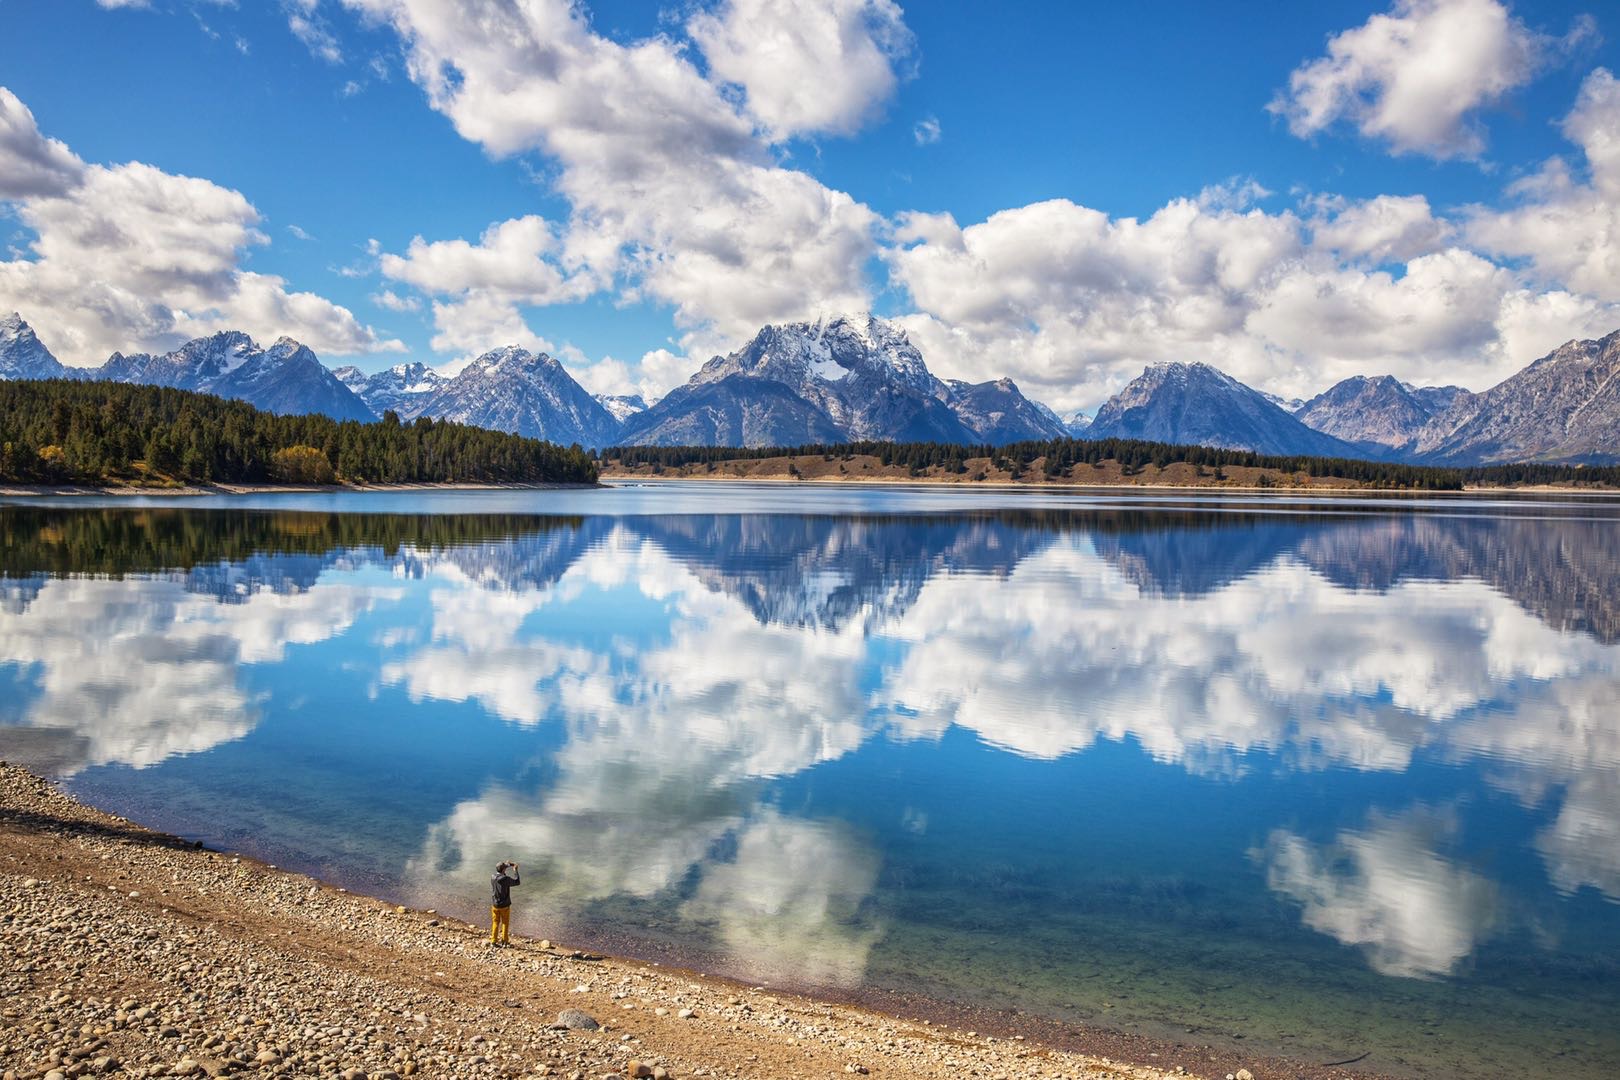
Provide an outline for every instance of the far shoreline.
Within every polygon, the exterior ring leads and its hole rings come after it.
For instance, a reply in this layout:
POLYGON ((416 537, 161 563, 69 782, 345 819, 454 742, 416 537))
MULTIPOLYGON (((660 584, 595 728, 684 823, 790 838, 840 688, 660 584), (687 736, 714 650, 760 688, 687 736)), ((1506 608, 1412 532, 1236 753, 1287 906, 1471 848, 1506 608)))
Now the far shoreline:
MULTIPOLYGON (((1466 486, 1460 490, 1373 486, 1317 477, 1311 484, 1184 483, 1154 479, 1048 480, 1043 478, 966 480, 946 477, 889 475, 794 476, 782 471, 754 471, 743 474, 703 471, 689 466, 656 472, 644 467, 636 469, 604 468, 597 483, 487 483, 471 482, 329 485, 242 484, 186 485, 171 487, 128 485, 42 485, 0 484, 0 499, 158 498, 191 499, 245 495, 305 495, 608 490, 635 485, 670 485, 686 483, 778 486, 923 488, 969 492, 984 490, 1054 493, 1169 493, 1213 497, 1232 495, 1285 498, 1358 496, 1381 497, 1464 498, 1474 496, 1555 495, 1595 499, 1620 499, 1620 490, 1573 485, 1466 486)), ((778 459, 760 459, 761 465, 778 459)))
POLYGON ((162 497, 193 498, 224 495, 281 494, 323 494, 464 491, 592 490, 608 486, 600 483, 547 482, 543 483, 413 482, 396 484, 352 484, 312 485, 254 484, 181 485, 172 487, 131 485, 42 485, 0 484, 0 497, 28 498, 125 497, 162 497))

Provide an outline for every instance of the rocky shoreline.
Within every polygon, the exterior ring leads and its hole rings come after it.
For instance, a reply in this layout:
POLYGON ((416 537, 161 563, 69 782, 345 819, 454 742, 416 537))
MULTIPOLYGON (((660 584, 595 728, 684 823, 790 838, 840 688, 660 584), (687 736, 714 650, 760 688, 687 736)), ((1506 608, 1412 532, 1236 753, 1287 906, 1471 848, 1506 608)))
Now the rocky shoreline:
MULTIPOLYGON (((713 1078, 873 1076, 1162 1080, 1172 1076, 1347 1077, 1346 1071, 1263 1059, 1239 1061, 1208 1048, 1181 1047, 1193 1064, 1146 1067, 1061 1047, 1038 1036, 997 1036, 929 1020, 904 1020, 856 1006, 818 1001, 659 966, 583 953, 543 941, 489 949, 484 930, 432 912, 407 910, 227 853, 211 851, 84 806, 21 766, 0 762, 0 1075, 5 1080, 59 1080, 86 1075, 157 1076, 523 1077, 709 1077, 713 1078)), ((1136 1060, 1159 1054, 1137 1039, 1136 1060)))

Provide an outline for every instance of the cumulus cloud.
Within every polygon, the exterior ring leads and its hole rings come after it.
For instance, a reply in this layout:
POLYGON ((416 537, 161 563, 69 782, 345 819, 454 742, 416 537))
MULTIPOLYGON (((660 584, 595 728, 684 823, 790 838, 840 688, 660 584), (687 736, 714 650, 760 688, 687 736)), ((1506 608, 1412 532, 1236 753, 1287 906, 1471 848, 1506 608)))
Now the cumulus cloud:
POLYGON ((1319 200, 1318 205, 1325 213, 1312 222, 1312 246, 1338 253, 1340 258, 1350 261, 1364 260, 1375 265, 1393 262, 1402 263, 1442 249, 1454 230, 1451 224, 1435 217, 1426 198, 1420 195, 1402 196, 1381 195, 1374 198, 1353 203, 1340 199, 1319 200))
MULTIPOLYGON (((98 363, 114 350, 169 348, 188 337, 232 327, 269 340, 288 333, 319 351, 348 354, 401 346, 381 339, 346 309, 312 293, 290 291, 282 278, 246 271, 241 264, 246 249, 269 241, 259 228, 260 214, 242 194, 201 179, 170 174, 148 164, 81 165, 62 144, 37 139, 32 160, 50 167, 32 170, 34 192, 14 196, 17 218, 34 233, 26 255, 0 262, 0 307, 24 313, 64 363, 98 363), (57 183, 38 182, 53 175, 57 183)), ((0 90, 0 115, 9 139, 27 148, 33 120, 10 93, 0 90)))
POLYGON ((390 290, 383 290, 369 297, 372 302, 383 309, 395 312, 412 312, 419 311, 421 307, 421 301, 414 296, 402 296, 390 290))
MULTIPOLYGON (((893 281, 909 292, 915 310, 900 320, 941 375, 979 380, 987 370, 1013 376, 1025 391, 1062 409, 1091 407, 1155 361, 1207 361, 1254 385, 1288 396, 1309 396, 1340 379, 1371 370, 1419 383, 1455 383, 1484 390, 1573 336, 1600 335, 1620 324, 1620 305, 1594 294, 1538 284, 1464 246, 1458 225, 1435 216, 1422 196, 1386 196, 1360 202, 1316 197, 1300 212, 1249 208, 1242 187, 1229 185, 1195 199, 1175 199, 1146 219, 1119 218, 1061 199, 998 212, 984 221, 962 227, 949 214, 901 214, 887 258, 893 281)), ((1492 219, 1481 213, 1468 228, 1481 236, 1492 219)), ((1616 212, 1593 201, 1593 215, 1616 212)), ((1604 248, 1600 231, 1585 246, 1604 248)))
MULTIPOLYGON (((558 163, 555 186, 573 207, 556 259, 571 272, 584 267, 597 282, 623 281, 622 296, 670 305, 678 325, 703 341, 741 338, 765 322, 805 315, 821 307, 860 308, 868 302, 867 266, 881 221, 868 207, 801 172, 778 165, 757 123, 846 127, 865 110, 842 98, 823 111, 787 92, 760 91, 760 119, 701 72, 677 42, 661 36, 623 45, 594 33, 577 7, 560 0, 488 8, 476 19, 441 0, 344 0, 348 6, 394 27, 406 46, 407 70, 462 135, 498 156, 540 150, 558 163)), ((838 5, 832 24, 816 20, 782 33, 795 42, 792 64, 851 48, 864 57, 893 31, 891 4, 838 5), (820 34, 846 35, 829 45, 820 34)), ((792 22, 776 5, 741 4, 699 19, 719 51, 727 19, 792 22)))
POLYGON ((1533 175, 1515 184, 1508 193, 1519 201, 1503 211, 1474 206, 1465 220, 1469 239, 1487 252, 1529 260, 1541 278, 1610 302, 1620 301, 1620 83, 1609 70, 1598 68, 1584 80, 1575 107, 1562 123, 1563 134, 1583 151, 1586 168, 1582 176, 1561 157, 1548 161, 1533 175))
POLYGON ((891 0, 725 0, 716 11, 695 13, 686 28, 705 57, 712 78, 741 87, 748 112, 775 141, 815 132, 848 133, 855 131, 893 94, 898 81, 894 66, 907 60, 915 44, 898 5, 891 0))
POLYGON ((554 261, 563 247, 554 226, 536 214, 489 225, 476 245, 463 239, 429 242, 418 236, 411 241, 404 255, 382 254, 379 266, 383 275, 433 295, 453 297, 433 306, 438 333, 433 347, 478 352, 509 343, 529 344, 538 340, 521 315, 520 305, 545 305, 582 299, 598 287, 589 273, 566 274, 554 261))
POLYGON ((44 137, 39 131, 33 113, 8 89, 0 86, 0 200, 16 200, 36 196, 59 195, 71 190, 81 182, 85 168, 84 163, 61 141, 44 137))
POLYGON ((940 122, 935 117, 929 117, 920 121, 914 126, 913 133, 914 140, 918 146, 931 145, 940 141, 942 134, 940 122))
POLYGON ((1486 141, 1475 114, 1531 80, 1552 43, 1517 20, 1499 0, 1398 0, 1389 13, 1374 15, 1364 24, 1329 38, 1326 55, 1302 65, 1290 75, 1288 89, 1278 94, 1267 108, 1285 119, 1292 134, 1306 138, 1345 120, 1363 136, 1387 142, 1398 153, 1420 153, 1439 159, 1480 156, 1486 141))

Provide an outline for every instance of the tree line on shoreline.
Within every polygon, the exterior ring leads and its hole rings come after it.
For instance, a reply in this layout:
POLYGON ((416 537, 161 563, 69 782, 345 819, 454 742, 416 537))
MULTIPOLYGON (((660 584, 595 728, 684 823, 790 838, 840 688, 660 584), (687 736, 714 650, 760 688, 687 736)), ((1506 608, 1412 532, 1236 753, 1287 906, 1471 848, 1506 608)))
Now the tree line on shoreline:
POLYGON ((598 465, 587 451, 482 428, 425 418, 404 424, 391 412, 378 422, 338 421, 320 414, 281 415, 259 410, 246 403, 183 390, 136 384, 48 380, 0 382, 0 481, 29 484, 196 484, 595 483, 598 465))
POLYGON ((928 442, 899 443, 871 441, 786 447, 662 446, 611 447, 598 452, 425 417, 404 424, 390 411, 379 422, 338 421, 320 414, 280 416, 232 399, 149 385, 57 380, 0 382, 0 483, 81 484, 595 483, 600 463, 668 468, 787 457, 817 456, 845 461, 865 455, 917 477, 932 468, 963 476, 974 461, 1017 478, 1073 478, 1081 467, 1117 463, 1126 476, 1183 462, 1219 482, 1228 468, 1248 468, 1347 481, 1385 490, 1460 490, 1467 486, 1559 485, 1620 489, 1620 466, 1524 463, 1456 468, 1350 459, 1263 455, 1247 451, 1112 438, 1035 441, 999 446, 928 442))
POLYGON ((1247 451, 1114 438, 1096 440, 1074 439, 1023 442, 1002 446, 925 442, 919 443, 863 442, 782 447, 612 447, 601 452, 599 459, 626 467, 680 468, 785 457, 818 456, 847 462, 858 456, 875 456, 884 467, 902 467, 915 477, 932 468, 965 476, 970 462, 981 461, 1017 480, 1038 474, 1049 480, 1074 477, 1079 466, 1099 467, 1114 461, 1126 476, 1136 475, 1149 465, 1161 469, 1182 462, 1219 481, 1228 468, 1252 468, 1317 478, 1340 479, 1380 489, 1454 491, 1469 486, 1563 485, 1620 489, 1620 467, 1526 463, 1455 468, 1353 459, 1265 455, 1247 451))

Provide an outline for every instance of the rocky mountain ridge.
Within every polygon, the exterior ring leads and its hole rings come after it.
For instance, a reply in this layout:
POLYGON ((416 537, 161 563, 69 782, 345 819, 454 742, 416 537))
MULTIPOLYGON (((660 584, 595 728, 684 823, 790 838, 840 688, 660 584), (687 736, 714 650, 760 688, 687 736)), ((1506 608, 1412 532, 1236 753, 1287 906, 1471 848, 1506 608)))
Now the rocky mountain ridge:
POLYGON ((0 316, 0 379, 46 379, 72 377, 71 370, 62 365, 40 341, 31 327, 16 313, 0 316))
POLYGON ((670 445, 694 442, 751 445, 795 445, 803 442, 876 440, 974 443, 1059 438, 1066 434, 1061 422, 1023 396, 1009 378, 977 384, 943 382, 929 370, 919 350, 899 325, 869 314, 766 326, 739 350, 707 361, 683 386, 627 421, 619 442, 670 445))
POLYGON ((1206 363, 1164 362, 1150 365, 1143 374, 1101 406, 1083 437, 1090 439, 1125 438, 1248 450, 1263 454, 1338 457, 1366 456, 1349 444, 1309 427, 1262 394, 1206 363))
POLYGON ((1342 440, 1376 456, 1387 453, 1400 454, 1409 452, 1416 443, 1419 433, 1434 417, 1434 410, 1414 393, 1412 389, 1391 375, 1373 377, 1357 376, 1344 380, 1300 405, 1292 414, 1309 427, 1342 440))
POLYGON ((1420 460, 1438 464, 1462 464, 1537 461, 1597 464, 1620 461, 1620 330, 1597 340, 1572 340, 1482 394, 1458 394, 1447 410, 1435 416, 1419 435, 1415 449, 1420 460))
POLYGON ((145 383, 218 394, 282 413, 315 412, 368 422, 391 410, 406 421, 424 415, 590 447, 633 444, 786 445, 874 440, 1004 444, 1069 437, 1119 437, 1216 446, 1271 454, 1355 457, 1450 465, 1527 461, 1607 463, 1620 458, 1620 331, 1594 341, 1571 341, 1488 391, 1476 394, 1455 386, 1418 387, 1389 376, 1352 376, 1307 401, 1287 401, 1253 389, 1206 363, 1155 363, 1089 417, 1078 411, 1064 417, 1024 395, 1010 378, 975 383, 937 378, 901 327, 869 314, 767 326, 739 350, 707 361, 687 382, 650 406, 638 395, 590 395, 554 358, 512 346, 489 351, 452 377, 416 361, 367 375, 352 365, 329 371, 307 347, 284 337, 265 350, 240 331, 223 331, 187 342, 166 354, 115 353, 97 369, 62 366, 19 314, 0 316, 0 379, 79 378, 145 383))
POLYGON ((489 351, 468 364, 458 374, 423 394, 415 414, 539 438, 563 445, 578 444, 596 449, 612 444, 620 426, 610 413, 572 378, 557 360, 544 352, 536 354, 514 345, 489 351))

